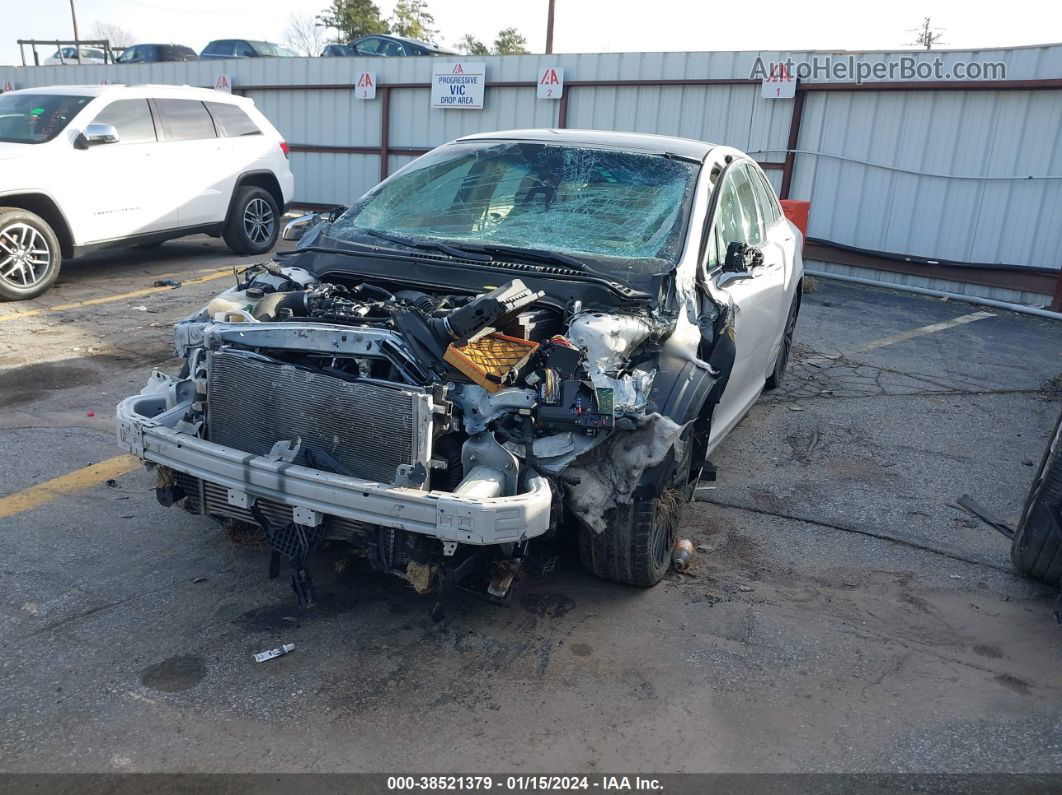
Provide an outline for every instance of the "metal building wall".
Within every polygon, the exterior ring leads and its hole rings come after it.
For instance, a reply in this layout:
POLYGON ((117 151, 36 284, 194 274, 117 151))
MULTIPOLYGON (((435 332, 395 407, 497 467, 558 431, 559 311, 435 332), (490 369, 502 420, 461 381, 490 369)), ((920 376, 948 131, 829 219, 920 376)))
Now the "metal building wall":
MULTIPOLYGON (((758 81, 718 85, 608 86, 602 81, 747 80, 758 55, 765 61, 804 60, 827 53, 715 52, 535 55, 475 58, 489 64, 485 110, 433 110, 427 89, 410 86, 429 82, 433 58, 257 59, 169 64, 0 68, 0 85, 9 80, 18 88, 62 83, 145 82, 210 86, 223 70, 250 96, 295 148, 292 157, 299 202, 348 203, 376 183, 381 175, 380 155, 320 149, 381 146, 383 101, 357 101, 348 87, 362 70, 375 70, 380 86, 392 85, 388 118, 388 174, 413 158, 411 154, 471 132, 524 127, 553 127, 561 122, 561 102, 536 99, 532 84, 543 65, 563 66, 567 88, 566 126, 680 135, 734 145, 777 167, 767 173, 778 190, 793 111, 793 100, 763 100, 758 81)), ((1024 178, 1062 175, 1062 98, 1058 90, 810 91, 806 94, 789 195, 812 201, 809 236, 856 248, 942 259, 1058 269, 1062 263, 1062 181, 1024 178)), ((939 56, 946 64, 972 60, 1003 62, 1010 82, 1062 77, 1062 45, 994 50, 903 53, 924 60, 939 56)), ((1043 303, 1043 297, 1008 289, 947 283, 945 289, 1043 303)), ((901 52, 850 54, 856 62, 898 58, 901 52)), ((902 284, 906 277, 876 271, 873 277, 902 284)), ((826 265, 852 273, 864 269, 826 265)))

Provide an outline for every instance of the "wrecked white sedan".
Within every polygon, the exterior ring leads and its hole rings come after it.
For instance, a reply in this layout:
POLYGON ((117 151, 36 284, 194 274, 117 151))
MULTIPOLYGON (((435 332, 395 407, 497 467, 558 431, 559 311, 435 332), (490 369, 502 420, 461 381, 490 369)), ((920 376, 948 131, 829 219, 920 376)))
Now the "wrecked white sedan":
POLYGON ((343 540, 362 550, 372 565, 405 578, 421 593, 461 587, 504 600, 536 540, 564 531, 578 532, 582 562, 591 573, 619 583, 652 587, 667 571, 682 508, 700 478, 712 476, 708 456, 764 389, 776 384, 786 369, 801 298, 800 241, 757 163, 736 149, 677 138, 588 131, 534 130, 474 135, 440 147, 402 168, 345 211, 316 219, 294 251, 241 272, 238 283, 174 328, 175 351, 187 361, 179 377, 153 372, 145 389, 116 408, 119 444, 158 469, 158 500, 218 519, 258 524, 273 550, 272 574, 287 560, 300 604, 314 601, 305 559, 324 538, 343 540))

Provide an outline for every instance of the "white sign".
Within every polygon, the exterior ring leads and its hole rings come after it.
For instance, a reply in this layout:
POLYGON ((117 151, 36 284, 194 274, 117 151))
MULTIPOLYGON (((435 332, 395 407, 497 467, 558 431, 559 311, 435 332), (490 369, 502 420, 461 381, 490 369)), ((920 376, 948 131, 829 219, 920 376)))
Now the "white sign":
POLYGON ((5 81, 2 88, 0 92, 4 93, 9 92, 15 90, 13 85, 11 81, 5 81))
POLYGON ((370 100, 375 98, 376 94, 376 74, 373 72, 362 72, 356 81, 355 98, 370 100))
POLYGON ((771 64, 769 74, 762 79, 761 96, 766 99, 787 98, 794 98, 797 80, 795 75, 783 64, 771 64))
POLYGON ((230 76, 226 74, 221 74, 216 77, 214 89, 226 93, 231 93, 232 84, 230 76))
POLYGON ((486 64, 482 62, 459 62, 457 63, 433 63, 432 88, 432 108, 483 109, 486 64))
POLYGON ((563 95, 564 85, 564 71, 562 67, 546 66, 540 73, 537 85, 537 97, 540 99, 559 99, 563 95))

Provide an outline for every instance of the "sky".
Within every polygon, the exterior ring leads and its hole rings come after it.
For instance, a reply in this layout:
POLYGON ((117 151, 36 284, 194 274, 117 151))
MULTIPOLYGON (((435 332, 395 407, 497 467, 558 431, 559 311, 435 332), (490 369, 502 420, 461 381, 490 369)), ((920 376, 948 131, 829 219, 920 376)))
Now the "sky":
MULTIPOLYGON (((897 49, 912 46, 916 34, 911 32, 927 14, 943 32, 941 48, 962 49, 1062 42, 1062 3, 1039 0, 1008 0, 1003 14, 999 4, 966 0, 890 0, 884 4, 843 0, 796 3, 791 0, 762 0, 729 4, 691 0, 556 0, 555 52, 604 52, 705 50, 897 49)), ((76 0, 82 39, 86 37, 95 21, 118 24, 142 42, 176 42, 200 50, 210 39, 230 37, 282 41, 292 13, 312 17, 326 6, 329 0, 76 0)), ((443 45, 453 45, 466 32, 489 43, 499 29, 512 25, 524 33, 533 52, 544 51, 547 0, 428 0, 443 45)), ((0 0, 0 63, 20 63, 17 38, 72 38, 69 0, 0 0)), ((393 0, 379 0, 378 5, 386 16, 394 6, 393 0)))

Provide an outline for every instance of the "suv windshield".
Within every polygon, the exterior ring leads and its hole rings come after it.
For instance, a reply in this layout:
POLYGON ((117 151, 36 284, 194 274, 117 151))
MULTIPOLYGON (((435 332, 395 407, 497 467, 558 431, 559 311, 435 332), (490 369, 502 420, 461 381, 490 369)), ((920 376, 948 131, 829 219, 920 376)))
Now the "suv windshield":
POLYGON ((24 94, 10 93, 0 95, 0 141, 33 144, 47 142, 60 133, 80 110, 93 99, 88 96, 71 96, 40 94, 24 94))
POLYGON ((681 253, 698 164, 657 155, 608 149, 523 142, 471 142, 452 144, 418 159, 366 194, 331 226, 330 237, 380 245, 370 231, 386 232, 423 241, 442 240, 454 244, 490 244, 563 253, 591 263, 596 270, 627 281, 672 269, 681 253))
POLYGON ((296 53, 285 47, 268 42, 250 42, 261 57, 297 57, 296 53))

